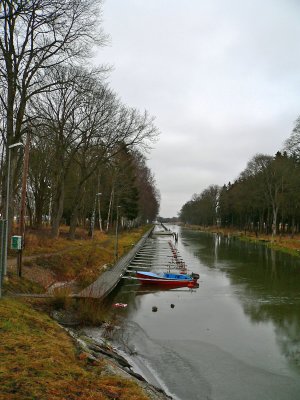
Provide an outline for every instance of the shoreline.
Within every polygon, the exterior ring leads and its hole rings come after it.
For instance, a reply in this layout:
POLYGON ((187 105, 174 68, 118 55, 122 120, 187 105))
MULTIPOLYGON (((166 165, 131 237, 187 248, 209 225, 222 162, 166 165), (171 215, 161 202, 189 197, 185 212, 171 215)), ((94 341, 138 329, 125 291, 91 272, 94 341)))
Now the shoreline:
POLYGON ((261 233, 257 233, 248 231, 243 231, 236 229, 212 227, 206 227, 195 225, 180 225, 184 229, 206 233, 215 234, 228 237, 231 236, 240 240, 244 241, 248 241, 254 243, 258 243, 266 246, 272 249, 290 254, 297 257, 300 257, 300 234, 292 236, 293 235, 286 233, 282 234, 278 234, 274 236, 261 233))
POLYGON ((84 329, 80 330, 61 325, 60 325, 75 342, 80 352, 80 358, 85 358, 92 363, 98 362, 104 359, 109 363, 106 367, 106 373, 122 376, 128 379, 132 379, 144 390, 146 395, 152 400, 176 400, 171 396, 160 386, 164 386, 163 382, 156 378, 154 374, 140 359, 141 363, 135 361, 132 356, 123 351, 116 348, 102 337, 96 339, 86 333, 84 329))

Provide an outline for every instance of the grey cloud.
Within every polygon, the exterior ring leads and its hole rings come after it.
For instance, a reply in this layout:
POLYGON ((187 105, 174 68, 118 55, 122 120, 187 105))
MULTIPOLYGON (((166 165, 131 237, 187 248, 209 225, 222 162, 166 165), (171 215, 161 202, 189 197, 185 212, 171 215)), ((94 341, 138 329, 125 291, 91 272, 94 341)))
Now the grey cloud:
POLYGON ((175 0, 159 0, 148 2, 137 0, 107 0, 104 4, 104 28, 111 36, 111 46, 99 52, 95 61, 115 64, 110 79, 110 83, 127 105, 147 110, 156 117, 156 124, 161 132, 161 138, 150 155, 149 164, 155 174, 162 196, 161 214, 165 216, 176 215, 183 203, 191 198, 193 193, 198 193, 210 184, 223 184, 234 180, 246 165, 248 160, 257 152, 274 154, 291 132, 294 121, 300 112, 300 55, 298 42, 300 35, 300 4, 295 0, 272 0, 244 2, 237 0, 190 0, 186 2, 175 0))

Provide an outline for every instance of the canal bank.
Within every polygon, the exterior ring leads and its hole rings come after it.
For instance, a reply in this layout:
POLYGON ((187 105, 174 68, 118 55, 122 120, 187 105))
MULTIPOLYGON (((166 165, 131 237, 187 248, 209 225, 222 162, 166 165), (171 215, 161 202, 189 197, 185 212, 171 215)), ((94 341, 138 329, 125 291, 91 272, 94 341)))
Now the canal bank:
POLYGON ((183 225, 182 228, 184 229, 215 234, 220 235, 226 237, 233 237, 245 241, 250 241, 250 242, 263 244, 272 249, 288 253, 289 254, 300 257, 300 235, 294 235, 283 233, 275 235, 269 234, 264 234, 252 231, 245 230, 243 231, 235 229, 227 228, 214 227, 206 226, 206 227, 195 225, 183 225))

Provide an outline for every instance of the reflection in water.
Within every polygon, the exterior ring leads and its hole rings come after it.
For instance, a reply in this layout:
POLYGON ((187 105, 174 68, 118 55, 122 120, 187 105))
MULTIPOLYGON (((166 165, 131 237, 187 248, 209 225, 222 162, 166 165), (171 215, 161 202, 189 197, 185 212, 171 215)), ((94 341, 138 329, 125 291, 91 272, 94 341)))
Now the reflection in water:
POLYGON ((201 234, 201 243, 206 243, 205 247, 195 253, 202 263, 224 271, 232 284, 239 287, 236 293, 246 315, 251 319, 252 323, 271 322, 274 326, 277 341, 282 353, 293 366, 300 369, 300 315, 299 311, 300 301, 300 260, 290 255, 270 249, 263 245, 244 242, 231 238, 218 235, 201 234))

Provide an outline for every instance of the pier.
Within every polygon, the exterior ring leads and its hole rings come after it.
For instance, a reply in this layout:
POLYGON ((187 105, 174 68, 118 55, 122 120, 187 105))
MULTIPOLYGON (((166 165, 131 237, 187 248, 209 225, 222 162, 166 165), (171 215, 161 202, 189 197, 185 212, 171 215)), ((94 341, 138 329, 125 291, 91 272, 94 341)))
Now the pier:
POLYGON ((126 272, 127 267, 134 258, 139 251, 144 245, 151 234, 154 228, 153 226, 140 240, 129 252, 118 260, 111 269, 106 270, 105 272, 101 274, 97 280, 90 285, 84 289, 78 294, 75 296, 81 298, 85 297, 102 299, 106 297, 117 285, 126 272))
POLYGON ((114 289, 122 278, 134 279, 131 274, 138 270, 142 270, 157 269, 161 270, 186 269, 184 262, 181 258, 173 242, 173 238, 176 238, 172 232, 164 226, 160 225, 151 228, 129 252, 118 260, 114 266, 101 274, 97 280, 77 294, 76 297, 84 298, 85 297, 103 299, 114 289), (160 236, 162 240, 157 240, 160 236))

